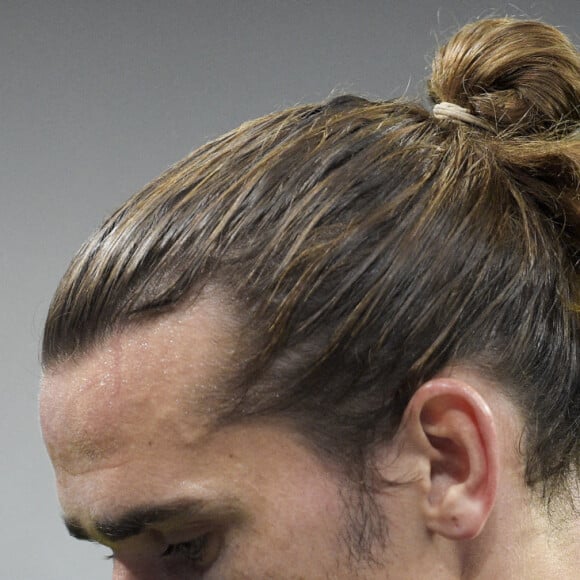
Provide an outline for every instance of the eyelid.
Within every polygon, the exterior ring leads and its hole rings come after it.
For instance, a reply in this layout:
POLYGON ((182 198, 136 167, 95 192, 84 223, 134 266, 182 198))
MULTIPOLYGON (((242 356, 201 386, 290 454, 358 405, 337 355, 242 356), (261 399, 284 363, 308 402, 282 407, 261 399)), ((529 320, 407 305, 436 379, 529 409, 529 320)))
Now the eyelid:
POLYGON ((182 551, 185 551, 191 548, 197 543, 202 543, 208 539, 211 533, 212 532, 208 532, 192 538, 189 540, 183 542, 167 544, 165 547, 165 549, 161 555, 161 557, 167 557, 173 555, 182 551))
MULTIPOLYGON (((212 517, 202 518, 198 516, 195 521, 188 520, 186 515, 181 521, 177 520, 156 523, 145 526, 140 535, 144 533, 153 535, 158 546, 158 555, 162 555, 170 546, 174 546, 191 543, 204 535, 211 534, 219 540, 211 547, 219 546, 218 553, 222 549, 225 542, 225 533, 235 520, 231 518, 229 522, 221 519, 212 517)), ((86 540, 111 549, 113 553, 104 555, 105 560, 113 560, 117 558, 116 552, 126 540, 118 542, 110 542, 103 538, 97 538, 91 537, 86 540)))
POLYGON ((215 531, 209 531, 201 535, 193 538, 188 541, 175 544, 171 544, 167 546, 161 557, 165 558, 169 561, 186 562, 192 571, 195 567, 196 572, 205 572, 214 566, 221 556, 224 548, 225 540, 223 534, 215 531))
POLYGON ((226 527, 224 524, 213 521, 207 520, 206 521, 186 522, 178 524, 173 524, 167 527, 161 526, 156 530, 160 535, 161 541, 166 545, 178 544, 185 543, 208 533, 223 533, 226 527))
MULTIPOLYGON (((182 558, 190 561, 189 565, 194 566, 200 571, 206 571, 214 565, 220 557, 224 548, 225 539, 223 530, 209 529, 206 527, 204 532, 195 534, 195 536, 180 534, 189 539, 178 542, 164 543, 162 550, 157 556, 163 559, 182 558), (196 546, 199 541, 200 545, 196 546)), ((118 558, 114 551, 104 556, 104 560, 112 561, 118 558)))

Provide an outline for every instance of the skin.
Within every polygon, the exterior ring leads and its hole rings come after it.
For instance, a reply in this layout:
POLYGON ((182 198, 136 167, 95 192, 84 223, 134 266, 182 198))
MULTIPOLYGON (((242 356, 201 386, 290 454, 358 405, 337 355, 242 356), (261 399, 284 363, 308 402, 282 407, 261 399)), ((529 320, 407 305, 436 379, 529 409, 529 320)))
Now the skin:
POLYGON ((242 423, 217 430, 211 428, 213 397, 235 365, 237 327, 224 302, 206 297, 186 309, 129 328, 112 336, 79 359, 66 361, 45 373, 41 388, 40 409, 42 431, 55 471, 60 502, 71 534, 108 545, 114 553, 113 579, 311 579, 506 578, 547 578, 556 571, 561 578, 572 578, 578 559, 571 542, 557 541, 541 509, 536 510, 522 481, 522 462, 514 447, 522 427, 513 408, 480 378, 463 369, 453 369, 421 387, 409 405, 397 437, 378 451, 375 466, 384 477, 408 483, 381 491, 375 499, 388 524, 388 541, 375 546, 373 562, 354 560, 345 541, 350 526, 344 503, 345 482, 337 468, 320 460, 290 426, 277 422, 242 423))
POLYGON ((91 538, 111 546, 115 554, 113 578, 199 578, 217 550, 220 554, 203 578, 334 578, 337 568, 345 565, 336 549, 343 511, 336 474, 321 464, 293 433, 279 425, 244 425, 212 432, 208 421, 211 395, 221 382, 232 329, 222 322, 214 305, 163 319, 109 339, 104 346, 78 361, 66 363, 44 378, 41 399, 41 419, 44 436, 56 473, 59 496, 65 516, 91 538), (129 511, 146 506, 173 506, 182 504, 175 517, 145 527, 141 534, 119 541, 112 541, 97 530, 94 523, 121 519, 129 511), (201 566, 181 553, 162 556, 168 545, 189 541, 208 532, 213 535, 201 566), (317 560, 320 567, 313 576, 311 562, 317 560), (188 515, 187 503, 197 505, 188 515))

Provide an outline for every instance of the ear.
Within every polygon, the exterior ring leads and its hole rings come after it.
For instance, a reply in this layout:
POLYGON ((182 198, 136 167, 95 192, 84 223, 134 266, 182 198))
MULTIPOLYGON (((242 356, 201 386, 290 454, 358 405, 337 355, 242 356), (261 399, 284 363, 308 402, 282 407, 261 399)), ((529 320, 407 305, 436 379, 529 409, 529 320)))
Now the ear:
POLYGON ((419 388, 408 405, 404 422, 407 437, 411 437, 430 467, 430 472, 424 490, 422 510, 427 528, 432 532, 454 540, 471 539, 478 535, 486 522, 496 499, 499 475, 499 450, 496 431, 492 413, 483 397, 467 383, 453 379, 442 378, 430 381, 419 388))

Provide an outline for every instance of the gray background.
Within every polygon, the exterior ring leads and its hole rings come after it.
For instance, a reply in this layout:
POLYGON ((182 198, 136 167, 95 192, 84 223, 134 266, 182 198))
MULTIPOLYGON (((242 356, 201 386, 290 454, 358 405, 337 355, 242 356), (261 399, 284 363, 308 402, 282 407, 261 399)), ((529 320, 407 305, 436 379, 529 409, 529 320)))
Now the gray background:
POLYGON ((563 0, 491 4, 479 1, 411 1, 141 0, 0 0, 0 377, 0 579, 79 579, 109 578, 111 564, 103 559, 106 550, 71 540, 62 526, 50 467, 41 442, 36 411, 39 336, 50 297, 73 252, 106 215, 132 193, 193 148, 248 119, 298 103, 320 100, 333 93, 354 92, 375 98, 422 95, 429 59, 438 41, 470 19, 491 14, 537 17, 561 27, 579 45, 580 19, 578 0, 563 0))

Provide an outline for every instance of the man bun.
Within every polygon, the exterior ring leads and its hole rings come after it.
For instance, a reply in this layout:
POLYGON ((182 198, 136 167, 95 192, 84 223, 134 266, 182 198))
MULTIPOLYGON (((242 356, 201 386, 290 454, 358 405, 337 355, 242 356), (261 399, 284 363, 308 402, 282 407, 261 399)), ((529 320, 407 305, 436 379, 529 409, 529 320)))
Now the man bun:
MULTIPOLYGON (((503 18, 477 21, 462 28, 436 53, 429 85, 430 96, 435 103, 451 103, 464 109, 468 118, 479 121, 491 130, 477 129, 478 135, 464 135, 468 149, 479 147, 483 139, 496 164, 513 185, 502 189, 520 194, 546 216, 545 227, 556 227, 558 240, 563 244, 573 271, 580 271, 580 55, 569 39, 557 29, 541 22, 503 18)), ((463 124, 454 117, 454 125, 463 124)), ((580 287, 575 293, 580 301, 580 287)), ((467 122, 470 128, 477 124, 467 122)))
POLYGON ((577 131, 580 120, 580 56, 571 41, 555 27, 539 22, 505 18, 483 20, 465 26, 446 44, 440 48, 434 59, 429 87, 430 96, 435 103, 448 102, 461 106, 496 128, 498 132, 506 131, 518 135, 536 135, 542 132, 556 132, 561 135, 577 131))
MULTIPOLYGON (((351 96, 291 108, 251 121, 195 151, 119 208, 78 252, 52 300, 45 328, 42 359, 46 369, 83 355, 119 329, 188 305, 206 288, 217 288, 233 300, 237 330, 234 349, 240 364, 224 370, 224 388, 216 388, 211 403, 220 426, 246 418, 282 417, 331 463, 337 464, 364 495, 377 488, 372 459, 396 434, 413 393, 424 382, 459 365, 478 372, 515 403, 523 421, 522 442, 526 483, 547 498, 576 486, 580 465, 580 220, 579 57, 571 43, 557 30, 539 23, 501 19, 469 24, 441 49, 434 63, 431 91, 434 101, 448 103, 430 112, 417 103, 400 99, 376 102, 351 96)), ((371 538, 383 530, 371 504, 364 503, 364 527, 352 537, 371 538)))

